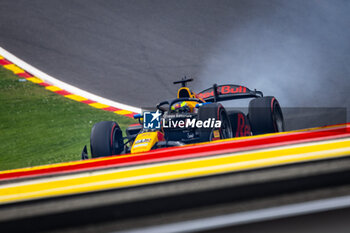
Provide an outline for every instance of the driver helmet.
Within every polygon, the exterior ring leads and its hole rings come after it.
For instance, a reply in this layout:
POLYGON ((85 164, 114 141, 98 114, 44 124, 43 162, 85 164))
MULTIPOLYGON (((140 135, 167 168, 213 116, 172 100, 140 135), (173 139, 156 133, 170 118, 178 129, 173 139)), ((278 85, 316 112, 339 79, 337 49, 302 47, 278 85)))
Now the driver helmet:
POLYGON ((184 113, 191 112, 191 111, 190 107, 186 101, 181 101, 183 102, 176 103, 171 106, 171 110, 178 113, 184 113))

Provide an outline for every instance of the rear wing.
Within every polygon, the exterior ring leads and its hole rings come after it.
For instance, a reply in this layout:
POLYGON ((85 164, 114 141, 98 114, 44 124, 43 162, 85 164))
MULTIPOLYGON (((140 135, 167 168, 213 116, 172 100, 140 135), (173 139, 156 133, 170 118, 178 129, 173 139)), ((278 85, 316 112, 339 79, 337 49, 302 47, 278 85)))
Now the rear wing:
POLYGON ((254 98, 263 97, 263 93, 260 91, 255 90, 253 91, 247 88, 247 87, 236 85, 219 85, 214 84, 213 87, 207 89, 197 94, 197 98, 200 98, 208 102, 215 102, 229 100, 247 98, 254 98))

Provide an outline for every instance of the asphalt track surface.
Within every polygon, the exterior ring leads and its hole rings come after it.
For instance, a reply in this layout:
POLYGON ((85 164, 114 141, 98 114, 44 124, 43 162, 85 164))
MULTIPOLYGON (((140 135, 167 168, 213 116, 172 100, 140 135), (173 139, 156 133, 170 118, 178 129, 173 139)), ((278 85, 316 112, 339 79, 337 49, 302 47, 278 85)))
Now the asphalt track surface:
POLYGON ((192 86, 196 91, 200 91, 216 82, 220 84, 229 83, 241 84, 264 91, 266 95, 275 95, 280 101, 282 106, 293 107, 349 107, 349 69, 350 55, 348 42, 350 38, 348 30, 349 18, 347 13, 350 8, 349 1, 273 1, 231 1, 225 0, 181 1, 110 1, 66 1, 25 1, 1 0, 0 5, 0 45, 28 63, 61 80, 101 96, 123 103, 138 107, 150 107, 165 99, 172 98, 176 95, 176 87, 171 83, 186 74, 197 79, 192 86))

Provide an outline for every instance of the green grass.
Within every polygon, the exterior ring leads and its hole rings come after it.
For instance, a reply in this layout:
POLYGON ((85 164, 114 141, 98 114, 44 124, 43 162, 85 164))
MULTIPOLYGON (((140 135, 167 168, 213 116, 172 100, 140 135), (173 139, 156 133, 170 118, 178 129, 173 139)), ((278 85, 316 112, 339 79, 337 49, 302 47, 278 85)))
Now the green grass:
POLYGON ((19 77, 15 76, 12 72, 0 67, 0 170, 4 170, 39 165, 57 163, 67 161, 79 160, 81 155, 81 151, 84 145, 89 145, 89 140, 91 127, 98 121, 111 120, 117 121, 123 130, 128 125, 135 122, 135 120, 109 112, 99 110, 48 91, 44 88, 28 81, 24 82, 19 82, 19 77))

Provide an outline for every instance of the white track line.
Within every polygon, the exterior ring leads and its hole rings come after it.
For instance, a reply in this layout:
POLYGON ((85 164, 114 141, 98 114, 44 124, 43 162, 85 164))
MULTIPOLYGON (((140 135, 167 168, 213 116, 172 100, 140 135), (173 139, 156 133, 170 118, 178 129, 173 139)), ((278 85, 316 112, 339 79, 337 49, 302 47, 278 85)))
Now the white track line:
POLYGON ((339 209, 350 207, 350 196, 344 196, 342 197, 338 197, 306 202, 262 209, 243 212, 199 219, 167 224, 151 227, 147 227, 140 229, 134 229, 126 231, 121 231, 124 233, 161 233, 165 232, 170 233, 196 232, 206 230, 212 230, 224 227, 239 225, 270 220, 302 215, 339 209))
POLYGON ((141 113, 141 108, 136 107, 124 104, 107 99, 96 95, 86 91, 80 89, 76 87, 61 81, 47 74, 32 66, 25 62, 6 50, 0 47, 0 54, 5 58, 31 74, 49 83, 67 91, 72 93, 95 101, 104 104, 114 107, 138 113, 141 113))

